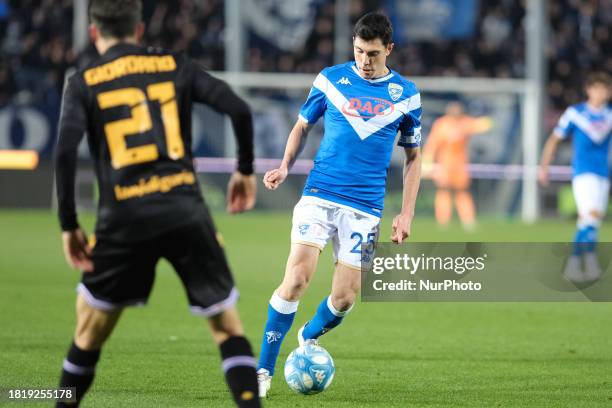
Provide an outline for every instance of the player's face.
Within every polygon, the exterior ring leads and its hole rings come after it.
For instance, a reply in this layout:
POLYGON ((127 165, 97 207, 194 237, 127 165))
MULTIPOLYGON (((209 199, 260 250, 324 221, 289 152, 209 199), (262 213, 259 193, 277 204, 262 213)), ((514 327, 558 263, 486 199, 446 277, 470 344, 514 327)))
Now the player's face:
POLYGON ((385 46, 379 37, 370 41, 366 41, 359 37, 354 37, 353 41, 354 49, 354 55, 357 67, 361 76, 366 79, 371 79, 385 75, 386 71, 386 60, 393 47, 393 42, 385 46))
POLYGON ((601 106, 607 103, 610 99, 610 88, 603 83, 596 82, 586 88, 587 97, 590 104, 596 106, 601 106))

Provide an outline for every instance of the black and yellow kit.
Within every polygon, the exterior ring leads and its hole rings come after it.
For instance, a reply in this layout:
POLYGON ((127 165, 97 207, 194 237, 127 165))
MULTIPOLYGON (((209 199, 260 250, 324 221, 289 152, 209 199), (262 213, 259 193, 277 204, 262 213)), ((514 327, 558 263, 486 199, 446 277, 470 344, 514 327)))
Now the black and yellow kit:
POLYGON ((230 297, 233 283, 223 252, 216 239, 216 232, 203 200, 192 163, 191 138, 191 114, 193 102, 204 103, 231 118, 238 144, 238 170, 245 175, 253 173, 253 125, 249 107, 225 83, 207 74, 199 65, 183 55, 119 42, 99 58, 67 78, 63 96, 56 156, 56 174, 60 222, 63 230, 78 229, 74 195, 78 144, 86 133, 98 181, 99 199, 95 234, 97 242, 93 251, 94 273, 85 275, 80 290, 101 308, 145 301, 153 281, 155 263, 161 257, 166 257, 174 266, 186 287, 192 307, 204 310, 230 297))

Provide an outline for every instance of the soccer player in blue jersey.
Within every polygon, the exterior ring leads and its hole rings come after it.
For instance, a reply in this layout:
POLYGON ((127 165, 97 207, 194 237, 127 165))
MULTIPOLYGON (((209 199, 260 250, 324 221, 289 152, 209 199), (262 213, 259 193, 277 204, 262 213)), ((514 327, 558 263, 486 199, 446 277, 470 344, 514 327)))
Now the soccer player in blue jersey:
POLYGON ((610 104, 610 77, 604 73, 593 73, 587 78, 586 85, 587 101, 569 107, 561 117, 557 126, 548 139, 543 150, 539 178, 543 185, 548 185, 548 166, 554 157, 559 143, 571 136, 573 140, 573 158, 572 163, 573 171, 572 186, 578 212, 577 230, 575 235, 573 254, 568 260, 564 272, 567 279, 574 282, 596 281, 602 273, 595 252, 598 230, 607 208, 610 184, 609 179, 609 161, 608 157, 612 132, 612 108, 610 104), (584 259, 584 270, 581 266, 584 259))
POLYGON ((393 48, 391 23, 385 15, 371 12, 360 19, 353 30, 354 61, 326 68, 316 77, 309 95, 289 136, 283 160, 279 168, 266 172, 263 182, 268 189, 274 190, 285 180, 305 140, 311 126, 323 116, 325 132, 301 198, 294 209, 291 236, 292 243, 283 281, 271 297, 268 308, 268 318, 264 331, 258 370, 259 392, 261 397, 265 397, 269 389, 280 347, 293 322, 299 301, 314 274, 321 251, 330 240, 333 244, 335 265, 331 294, 322 300, 315 314, 298 332, 298 342, 312 341, 340 324, 353 307, 360 286, 361 244, 370 244, 377 240, 385 192, 386 177, 397 132, 401 133, 397 144, 404 148, 406 156, 403 178, 404 188, 401 213, 393 219, 392 241, 400 243, 409 236, 420 179, 421 101, 416 85, 387 67, 386 60, 393 48))

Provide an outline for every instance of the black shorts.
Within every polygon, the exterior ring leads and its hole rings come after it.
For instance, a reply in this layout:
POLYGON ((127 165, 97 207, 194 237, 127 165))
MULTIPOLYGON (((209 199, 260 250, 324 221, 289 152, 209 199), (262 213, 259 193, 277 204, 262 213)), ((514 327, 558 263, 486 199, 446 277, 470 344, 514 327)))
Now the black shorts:
POLYGON ((194 221, 164 233, 154 238, 136 243, 118 243, 101 238, 96 242, 92 252, 94 267, 94 273, 84 273, 77 290, 93 308, 108 311, 117 310, 129 305, 142 305, 146 303, 151 292, 155 276, 155 267, 160 258, 165 258, 171 263, 182 282, 187 294, 191 310, 194 314, 212 316, 236 304, 238 295, 224 252, 218 240, 216 231, 207 211, 194 221))

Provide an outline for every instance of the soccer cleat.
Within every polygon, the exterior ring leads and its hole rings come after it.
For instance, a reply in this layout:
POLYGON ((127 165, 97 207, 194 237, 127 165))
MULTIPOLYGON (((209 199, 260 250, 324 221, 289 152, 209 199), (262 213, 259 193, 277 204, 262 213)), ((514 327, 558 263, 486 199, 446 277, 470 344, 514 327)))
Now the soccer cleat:
POLYGON ((266 398, 267 394, 271 387, 271 383, 272 377, 267 369, 261 368, 257 371, 258 391, 260 398, 266 398))
POLYGON ((586 281, 595 281, 600 278, 602 273, 597 256, 594 252, 589 252, 584 255, 584 260, 585 268, 584 277, 586 281))
POLYGON ((567 260, 563 274, 565 278, 569 281, 575 283, 580 283, 585 281, 585 277, 581 269, 581 261, 579 256, 573 255, 567 260))
POLYGON ((297 336, 299 346, 304 346, 305 344, 318 345, 318 339, 304 339, 303 334, 304 329, 308 323, 307 321, 298 331, 297 336))
POLYGON ((303 331, 307 323, 306 323, 298 330, 297 337, 299 346, 303 346, 305 342, 305 340, 303 337, 303 331))

